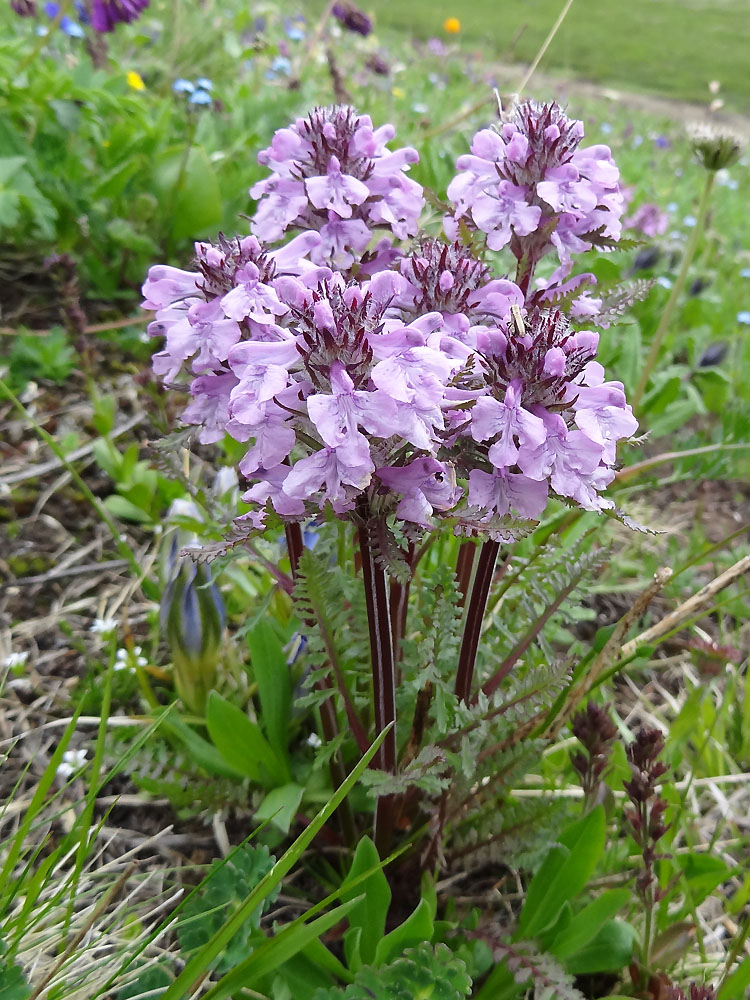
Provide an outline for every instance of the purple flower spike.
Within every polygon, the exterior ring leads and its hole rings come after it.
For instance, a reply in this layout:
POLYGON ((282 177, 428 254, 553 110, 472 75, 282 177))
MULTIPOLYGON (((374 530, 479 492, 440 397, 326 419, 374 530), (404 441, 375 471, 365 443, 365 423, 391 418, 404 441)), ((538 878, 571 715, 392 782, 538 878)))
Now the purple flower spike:
POLYGON ((448 188, 448 196, 454 207, 454 215, 446 220, 446 230, 453 235, 457 230, 457 220, 463 219, 488 235, 488 247, 497 250, 509 245, 519 260, 530 255, 536 260, 553 247, 568 271, 571 253, 584 251, 601 239, 618 240, 625 203, 619 185, 619 172, 606 145, 578 148, 583 136, 583 123, 567 117, 557 103, 542 104, 526 101, 514 108, 509 120, 495 130, 482 130, 474 136, 470 154, 458 158, 459 172, 448 188))
POLYGON ((93 0, 91 15, 92 25, 96 31, 104 33, 113 31, 119 23, 129 23, 137 19, 143 11, 149 4, 149 0, 93 0))
POLYGON ((369 117, 359 115, 350 106, 332 106, 315 110, 286 128, 276 132, 270 146, 259 154, 258 161, 272 170, 271 176, 252 186, 251 196, 260 200, 253 222, 253 232, 265 241, 277 240, 289 229, 313 230, 321 234, 321 243, 311 255, 313 262, 347 268, 362 256, 370 241, 373 228, 384 227, 400 240, 415 235, 419 216, 424 203, 421 186, 405 176, 409 166, 418 160, 416 151, 408 147, 390 152, 386 144, 394 135, 393 127, 387 125, 375 130, 369 117))
POLYGON ((372 21, 364 12, 351 3, 347 2, 338 2, 333 5, 331 13, 342 26, 351 32, 359 34, 365 37, 371 33, 372 29, 372 21))

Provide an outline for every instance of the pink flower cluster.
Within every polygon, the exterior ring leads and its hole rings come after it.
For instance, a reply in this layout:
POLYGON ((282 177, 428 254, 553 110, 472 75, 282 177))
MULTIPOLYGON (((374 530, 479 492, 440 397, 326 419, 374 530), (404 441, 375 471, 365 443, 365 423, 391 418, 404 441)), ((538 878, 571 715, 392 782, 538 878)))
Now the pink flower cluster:
POLYGON ((320 232, 321 240, 311 257, 315 263, 347 268, 366 251, 374 229, 388 229, 399 241, 415 235, 424 203, 421 186, 406 175, 409 166, 419 160, 416 150, 406 147, 391 152, 386 145, 395 135, 394 127, 388 124, 374 130, 370 116, 359 115, 350 107, 334 106, 314 110, 288 127, 277 131, 270 146, 259 154, 259 162, 272 170, 271 176, 255 184, 249 193, 261 201, 252 223, 253 233, 265 242, 277 242, 290 228, 320 232))
POLYGON ((475 133, 470 153, 460 157, 457 164, 459 172, 447 189, 455 212, 446 219, 446 231, 454 238, 462 219, 487 235, 488 246, 495 251, 509 246, 518 260, 531 258, 536 262, 550 247, 557 251, 564 273, 570 269, 572 254, 587 251, 598 238, 619 239, 624 202, 619 184, 619 172, 606 145, 578 148, 584 134, 582 122, 568 118, 557 103, 541 104, 526 100, 515 108, 508 119, 498 130, 485 129, 475 133))
MULTIPOLYGON (((154 266, 144 286, 145 306, 157 312, 148 332, 166 338, 153 369, 169 384, 187 371, 191 398, 182 420, 200 427, 199 440, 209 444, 228 434, 249 446, 238 468, 249 484, 243 499, 253 505, 250 524, 262 530, 271 511, 283 519, 304 519, 328 507, 344 518, 363 502, 373 516, 388 515, 426 529, 447 518, 457 531, 475 531, 497 538, 511 537, 514 518, 539 518, 551 494, 594 511, 613 506, 599 494, 613 478, 617 443, 638 427, 620 383, 608 381, 595 358, 599 334, 573 329, 564 314, 531 302, 513 280, 494 278, 479 257, 461 243, 423 237, 409 254, 388 254, 390 266, 366 267, 373 229, 387 224, 396 236, 414 231, 421 197, 410 189, 400 168, 414 156, 382 152, 393 129, 377 130, 350 109, 320 109, 278 134, 263 155, 275 170, 262 192, 254 228, 272 242, 290 228, 308 230, 273 250, 253 236, 196 245, 196 271, 154 266), (360 237, 332 238, 331 230, 357 221, 365 228, 360 237), (350 270, 355 254, 363 266, 350 270)), ((577 132, 558 144, 547 129, 547 143, 568 151, 577 132)))

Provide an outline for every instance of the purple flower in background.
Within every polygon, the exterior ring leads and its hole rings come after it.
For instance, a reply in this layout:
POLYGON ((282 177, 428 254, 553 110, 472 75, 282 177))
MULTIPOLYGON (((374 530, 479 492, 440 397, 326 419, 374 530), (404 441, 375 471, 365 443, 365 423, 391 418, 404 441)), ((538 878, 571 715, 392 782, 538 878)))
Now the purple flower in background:
POLYGON ((651 238, 665 233, 669 225, 669 216, 653 203, 644 203, 631 215, 624 220, 624 226, 639 231, 651 238))
POLYGON ((113 31, 119 23, 129 23, 137 19, 149 3, 149 0, 93 0, 91 16, 92 25, 96 31, 104 33, 113 31))
POLYGON ((35 0, 11 0, 11 6, 15 13, 20 16, 35 16, 37 10, 35 0))
POLYGON ((331 9, 331 13, 336 20, 345 28, 350 31, 366 37, 372 32, 372 21, 365 13, 353 4, 349 2, 336 2, 331 9))

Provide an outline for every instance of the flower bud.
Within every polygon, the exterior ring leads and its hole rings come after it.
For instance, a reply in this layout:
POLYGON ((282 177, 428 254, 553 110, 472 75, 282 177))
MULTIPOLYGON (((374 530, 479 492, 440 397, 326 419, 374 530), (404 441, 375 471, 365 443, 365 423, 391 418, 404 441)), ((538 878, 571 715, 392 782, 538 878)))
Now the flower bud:
POLYGON ((714 172, 729 167, 735 163, 739 157, 741 150, 741 141, 739 137, 728 129, 720 129, 712 125, 702 124, 696 124, 689 128, 689 134, 694 154, 698 160, 707 170, 714 172))
MULTIPOLYGON (((224 602, 208 568, 187 559, 179 563, 164 592, 161 604, 161 624, 171 650, 176 690, 186 707, 201 715, 204 711, 208 694, 215 685, 226 619, 224 602)), ((176 540, 172 550, 176 550, 176 540)))

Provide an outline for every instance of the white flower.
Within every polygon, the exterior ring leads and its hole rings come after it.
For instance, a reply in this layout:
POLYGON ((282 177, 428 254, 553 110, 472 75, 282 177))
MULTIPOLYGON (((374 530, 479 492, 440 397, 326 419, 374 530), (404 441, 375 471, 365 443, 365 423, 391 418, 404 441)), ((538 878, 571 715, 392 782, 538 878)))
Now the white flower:
POLYGON ((148 663, 148 658, 142 655, 142 646, 134 646, 132 651, 122 647, 117 650, 113 667, 114 671, 127 670, 133 671, 136 665, 140 667, 145 667, 148 663))
POLYGON ((63 753, 61 762, 56 771, 57 777, 66 782, 71 776, 82 768, 86 764, 87 752, 84 748, 80 750, 68 750, 63 753))
POLYGON ((117 619, 111 618, 97 618, 90 627, 89 632, 106 637, 114 633, 118 626, 118 622, 117 619))
POLYGON ((29 653, 25 651, 23 652, 17 652, 9 654, 3 661, 1 665, 5 668, 12 669, 20 667, 24 665, 28 659, 29 653))
POLYGON ((306 741, 308 746, 312 747, 314 749, 318 749, 322 744, 320 737, 314 732, 309 734, 306 741))

